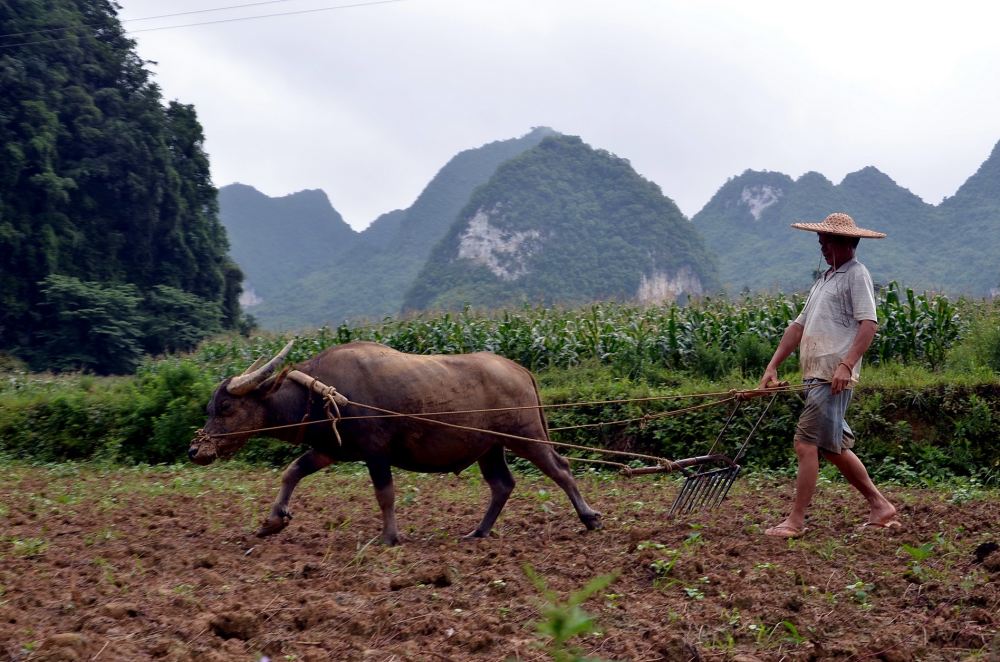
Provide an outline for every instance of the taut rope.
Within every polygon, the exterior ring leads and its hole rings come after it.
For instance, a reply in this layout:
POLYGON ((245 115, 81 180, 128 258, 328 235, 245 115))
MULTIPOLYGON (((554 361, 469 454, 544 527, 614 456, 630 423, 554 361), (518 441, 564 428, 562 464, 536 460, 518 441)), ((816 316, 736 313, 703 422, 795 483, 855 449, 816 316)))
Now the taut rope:
MULTIPOLYGON (((773 396, 741 447, 737 457, 742 456, 747 444, 778 393, 801 391, 815 388, 818 384, 789 385, 785 383, 769 389, 739 390, 668 396, 655 396, 640 398, 569 403, 421 413, 402 413, 363 403, 353 402, 334 387, 326 385, 318 379, 297 370, 290 370, 286 377, 324 398, 327 419, 314 421, 303 420, 297 423, 212 435, 218 437, 252 434, 306 426, 319 423, 330 422, 339 446, 343 444, 336 424, 343 420, 356 420, 397 417, 404 417, 446 427, 553 446, 646 460, 657 463, 657 467, 635 469, 619 462, 589 458, 566 458, 573 461, 600 463, 619 467, 627 476, 656 471, 676 471, 699 462, 729 459, 712 453, 743 401, 765 395, 773 396), (446 422, 426 417, 433 416, 554 408, 656 401, 670 399, 682 399, 727 396, 719 400, 660 413, 620 420, 554 428, 549 431, 561 431, 641 421, 641 426, 652 420, 674 416, 731 402, 736 404, 708 455, 677 461, 634 452, 605 449, 529 437, 446 422), (375 411, 380 414, 358 416, 341 416, 340 407, 348 405, 375 411)), ((200 431, 200 437, 209 437, 200 431)))

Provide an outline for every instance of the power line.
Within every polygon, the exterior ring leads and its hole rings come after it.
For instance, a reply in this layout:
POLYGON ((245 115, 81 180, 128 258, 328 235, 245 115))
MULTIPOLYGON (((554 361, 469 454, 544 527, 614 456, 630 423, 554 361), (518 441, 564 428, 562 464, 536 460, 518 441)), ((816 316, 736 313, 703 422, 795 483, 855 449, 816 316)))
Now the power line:
MULTIPOLYGON (((119 23, 137 22, 204 13, 223 11, 270 4, 286 2, 291 0, 263 0, 258 2, 207 9, 197 10, 130 19, 119 19, 119 23)), ((102 25, 98 23, 82 23, 77 25, 57 27, 14 33, 0 34, 0 39, 26 36, 71 30, 102 25)))
MULTIPOLYGON (((191 27, 206 25, 244 21, 293 15, 297 15, 371 6, 403 2, 407 0, 373 0, 366 2, 361 2, 352 4, 276 13, 216 20, 176 25, 147 28, 126 31, 126 34, 191 27)), ((74 40, 75 36, 46 40, 21 42, 13 44, 0 44, 0 50, 15 47, 46 44, 74 40)))
POLYGON ((244 17, 238 17, 202 22, 178 25, 147 28, 128 31, 131 34, 135 33, 171 29, 213 24, 235 22, 290 15, 295 15, 315 13, 335 10, 396 3, 406 1, 404 0, 371 0, 373 1, 363 2, 353 4, 293 11, 244 17))

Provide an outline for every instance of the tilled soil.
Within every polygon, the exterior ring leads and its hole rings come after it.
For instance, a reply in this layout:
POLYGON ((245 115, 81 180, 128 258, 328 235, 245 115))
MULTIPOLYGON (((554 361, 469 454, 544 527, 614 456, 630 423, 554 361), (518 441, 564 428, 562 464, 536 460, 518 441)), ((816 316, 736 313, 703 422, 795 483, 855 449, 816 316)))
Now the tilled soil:
POLYGON ((767 538, 761 531, 782 519, 793 490, 790 479, 741 478, 721 509, 674 519, 665 516, 680 483, 670 477, 624 479, 590 474, 579 481, 590 503, 604 514, 605 529, 586 533, 559 489, 543 477, 522 477, 491 538, 467 543, 458 538, 474 528, 485 507, 488 489, 475 474, 427 476, 397 472, 397 504, 403 545, 388 549, 377 541, 381 520, 365 473, 342 468, 305 479, 293 499, 294 521, 283 532, 262 541, 252 534, 279 486, 281 473, 228 466, 107 470, 75 465, 50 468, 4 467, 0 495, 0 658, 15 660, 526 660, 550 659, 557 645, 537 627, 558 625, 568 597, 596 578, 613 573, 616 578, 581 605, 600 631, 575 637, 569 642, 589 657, 618 660, 1000 660, 1000 500, 996 491, 888 488, 883 491, 899 506, 902 530, 858 530, 867 513, 862 499, 839 479, 821 481, 804 538, 790 541, 767 538), (537 573, 545 588, 530 581, 525 566, 537 573))

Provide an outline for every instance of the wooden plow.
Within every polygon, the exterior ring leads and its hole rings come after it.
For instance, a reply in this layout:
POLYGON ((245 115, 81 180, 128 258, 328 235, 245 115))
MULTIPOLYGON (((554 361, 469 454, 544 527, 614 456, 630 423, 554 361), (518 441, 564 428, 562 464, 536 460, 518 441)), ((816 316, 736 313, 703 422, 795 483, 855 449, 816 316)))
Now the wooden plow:
POLYGON ((323 423, 332 424, 336 439, 340 441, 337 423, 346 420, 391 417, 404 417, 432 424, 593 453, 649 462, 647 466, 634 467, 620 462, 590 458, 566 457, 572 461, 597 463, 617 467, 622 475, 634 476, 681 471, 686 477, 669 510, 669 516, 675 516, 717 507, 724 501, 741 470, 741 462, 751 439, 779 393, 806 390, 817 384, 791 386, 786 382, 780 382, 771 387, 764 389, 616 400, 475 410, 403 413, 349 400, 344 394, 312 377, 296 370, 291 370, 284 375, 319 395, 327 402, 326 411, 327 418, 256 430, 258 432, 323 423), (546 409, 605 404, 620 404, 672 399, 718 397, 715 401, 635 418, 554 428, 550 428, 549 432, 637 422, 643 424, 651 420, 728 403, 735 403, 726 422, 706 455, 674 460, 639 453, 592 447, 543 439, 535 439, 482 428, 469 427, 441 420, 436 417, 520 409, 546 409), (715 451, 744 401, 768 395, 772 396, 733 456, 715 451), (339 408, 350 405, 377 412, 370 415, 342 416, 339 408))
MULTIPOLYGON (((741 462, 751 439, 780 391, 776 389, 741 391, 732 392, 732 399, 736 403, 708 454, 669 462, 660 465, 626 469, 622 473, 629 476, 678 471, 683 472, 686 477, 668 512, 668 516, 672 517, 703 510, 710 510, 720 506, 728 494, 741 469, 741 462), (771 398, 755 422, 747 436, 733 457, 715 451, 743 402, 747 400, 769 394, 771 398)), ((777 388, 784 389, 789 385, 783 381, 777 388)))

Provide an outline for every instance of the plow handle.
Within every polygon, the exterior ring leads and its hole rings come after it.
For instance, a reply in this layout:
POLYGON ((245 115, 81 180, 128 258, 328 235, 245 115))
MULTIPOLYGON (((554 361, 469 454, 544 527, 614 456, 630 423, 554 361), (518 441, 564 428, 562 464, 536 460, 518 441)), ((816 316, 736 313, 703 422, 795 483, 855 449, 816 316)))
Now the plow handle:
POLYGON ((726 455, 720 454, 712 454, 673 461, 657 466, 634 468, 630 468, 621 472, 628 476, 643 475, 661 473, 668 473, 694 466, 715 463, 722 463, 731 467, 736 465, 734 461, 726 455))
POLYGON ((768 395, 773 393, 775 388, 776 389, 784 388, 789 386, 789 381, 780 381, 776 382, 772 381, 770 386, 764 389, 738 390, 730 391, 737 400, 747 400, 768 395))

